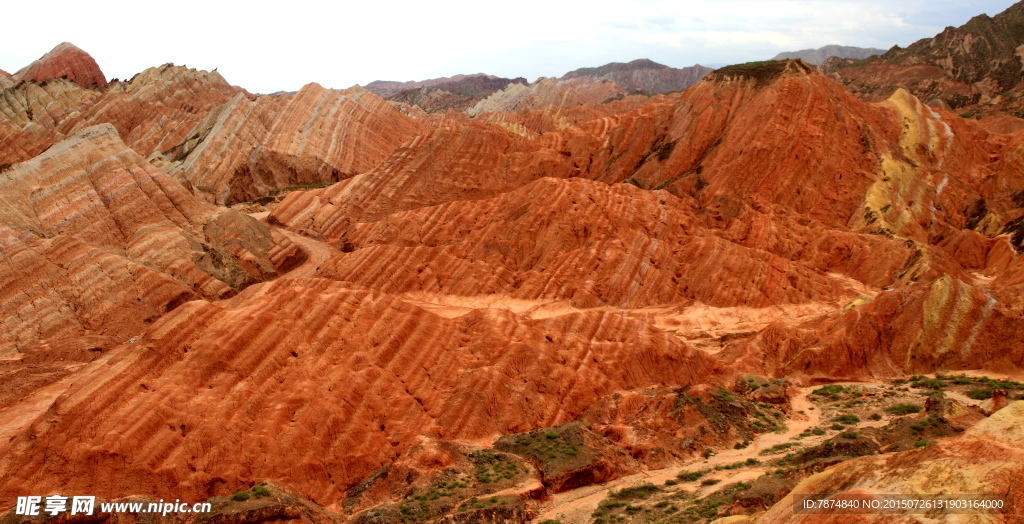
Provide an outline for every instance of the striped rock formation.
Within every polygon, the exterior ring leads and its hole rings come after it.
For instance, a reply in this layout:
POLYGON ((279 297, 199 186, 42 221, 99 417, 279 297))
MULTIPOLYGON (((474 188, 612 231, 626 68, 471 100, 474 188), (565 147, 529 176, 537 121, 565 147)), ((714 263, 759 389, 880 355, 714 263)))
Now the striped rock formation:
POLYGON ((338 181, 373 169, 403 143, 413 137, 419 129, 418 124, 375 95, 358 87, 340 91, 326 89, 316 84, 309 84, 292 96, 264 96, 252 101, 241 93, 208 113, 166 157, 171 157, 166 169, 184 179, 208 199, 219 204, 253 200, 278 188, 338 181))
MULTIPOLYGON (((721 69, 682 95, 536 136, 506 120, 439 126, 404 146, 375 170, 329 188, 291 195, 272 213, 271 222, 350 247, 321 267, 320 275, 389 292, 456 296, 505 295, 531 300, 566 301, 574 307, 708 306, 718 308, 777 305, 814 306, 816 327, 759 324, 763 332, 733 349, 732 357, 762 371, 767 362, 777 374, 800 372, 818 376, 889 376, 944 367, 990 365, 990 340, 1015 341, 1019 264, 1012 234, 1021 215, 1015 194, 1024 187, 1018 135, 995 135, 954 115, 934 111, 903 91, 881 104, 865 104, 800 60, 721 69), (971 272, 1008 276, 989 285, 971 272), (945 290, 964 288, 961 298, 949 299, 945 290), (630 225, 629 216, 660 218, 630 225), (624 181, 640 189, 604 185, 624 181), (939 339, 943 355, 929 354, 939 339), (840 324, 862 335, 835 331, 840 324), (600 216, 621 217, 623 221, 601 221, 600 216), (585 177, 605 184, 569 180, 585 177)), ((1018 368, 1024 353, 1012 349, 1004 356, 1018 368)))
POLYGON ((648 324, 608 311, 590 311, 536 320, 496 309, 447 318, 392 296, 322 279, 286 279, 251 287, 226 302, 191 301, 179 307, 155 323, 138 342, 109 352, 72 376, 25 400, 22 405, 52 406, 37 412, 18 412, 32 421, 11 425, 1 412, 4 430, 0 435, 0 489, 14 496, 58 489, 113 497, 128 492, 197 500, 267 478, 278 478, 323 505, 335 506, 352 486, 395 460, 423 435, 449 440, 487 440, 508 433, 572 421, 598 397, 621 389, 694 383, 716 370, 714 361, 648 324))
POLYGON ((160 67, 149 68, 128 81, 114 83, 103 90, 87 88, 66 79, 46 80, 38 82, 19 82, 4 88, 0 94, 0 113, 10 124, 21 128, 22 135, 0 154, 8 156, 14 162, 25 160, 37 154, 32 144, 43 143, 49 145, 86 128, 101 124, 112 124, 126 143, 142 156, 168 150, 183 141, 189 130, 196 125, 215 107, 224 103, 243 90, 231 86, 218 74, 166 64, 160 67))
POLYGON ((418 132, 418 125, 378 97, 359 88, 342 91, 326 90, 313 83, 293 95, 256 96, 229 84, 216 72, 199 71, 171 64, 150 68, 124 82, 86 82, 81 63, 95 63, 84 52, 64 43, 42 59, 15 76, 10 83, 0 83, 0 134, 6 146, 0 150, 0 165, 17 163, 33 157, 46 147, 84 129, 101 124, 112 124, 128 146, 172 175, 199 196, 218 205, 256 199, 284 187, 333 182, 371 169, 418 132), (61 73, 64 63, 79 73, 61 73))
POLYGON ((458 75, 452 78, 437 79, 420 82, 373 82, 367 85, 366 89, 394 103, 411 105, 422 109, 428 113, 443 113, 449 111, 464 111, 496 91, 503 89, 511 84, 527 84, 526 79, 521 77, 513 79, 497 77, 492 75, 477 74, 473 75, 458 75))
POLYGON ((31 344, 55 337, 98 334, 126 337, 142 332, 146 324, 189 299, 231 296, 244 287, 278 274, 270 254, 277 242, 268 228, 245 215, 204 204, 123 144, 110 124, 87 129, 58 143, 32 160, 11 166, 0 175, 0 232, 4 257, 2 311, 4 320, 0 338, 0 354, 8 357, 31 344))
MULTIPOLYGON (((513 83, 466 114, 417 118, 360 87, 337 91, 310 84, 297 93, 255 97, 211 74, 167 65, 100 89, 59 78, 3 84, 0 100, 0 251, 6 264, 0 270, 0 492, 13 496, 64 491, 116 498, 132 494, 193 499, 230 495, 264 479, 275 481, 356 522, 376 522, 349 509, 394 504, 444 475, 461 450, 490 447, 499 437, 581 420, 649 465, 699 454, 682 443, 725 446, 748 436, 740 422, 703 439, 692 435, 717 419, 682 388, 728 403, 714 393, 744 372, 806 384, 838 379, 891 378, 937 370, 1022 371, 1024 324, 1024 134, 995 134, 978 123, 925 105, 905 90, 868 104, 804 62, 792 61, 723 67, 683 93, 638 98, 611 82, 543 80, 527 87, 513 83), (336 184, 287 194, 262 223, 216 204, 245 202, 288 187, 336 184), (372 486, 385 486, 364 501, 348 504, 372 486)), ((953 445, 851 464, 853 475, 897 469, 969 450, 953 445)), ((1000 411, 964 443, 1012 433, 1000 411)), ((990 456, 1008 463, 1020 457, 1002 441, 990 456)), ((1017 489, 978 470, 981 486, 1017 489)), ((863 484, 903 489, 883 477, 863 484)), ((542 494, 520 485, 515 497, 542 494)))
POLYGON ((498 112, 509 113, 526 110, 542 109, 548 106, 575 106, 587 104, 598 104, 611 98, 623 96, 626 92, 624 88, 610 81, 593 81, 588 78, 565 80, 542 78, 529 85, 512 84, 482 100, 465 111, 473 117, 488 112, 498 112))
POLYGON ((72 44, 65 42, 59 45, 39 59, 13 75, 15 81, 38 82, 61 78, 73 81, 80 86, 87 88, 103 88, 107 86, 107 81, 95 60, 89 55, 72 44))

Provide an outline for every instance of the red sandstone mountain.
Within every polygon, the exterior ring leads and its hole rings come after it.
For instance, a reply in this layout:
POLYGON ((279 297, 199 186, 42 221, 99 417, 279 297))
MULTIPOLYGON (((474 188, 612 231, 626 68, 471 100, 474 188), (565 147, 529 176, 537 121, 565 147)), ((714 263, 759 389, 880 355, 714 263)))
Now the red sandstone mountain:
POLYGON ((65 79, 70 80, 85 88, 103 88, 107 86, 106 78, 93 58, 83 51, 72 44, 66 42, 59 45, 38 60, 14 74, 14 79, 18 81, 40 82, 53 79, 65 79))
MULTIPOLYGON (((9 87, 0 105, 0 136, 10 137, 10 146, 0 151, 0 165, 26 160, 68 135, 97 124, 111 123, 127 145, 166 170, 202 198, 220 204, 256 199, 282 187, 333 182, 372 168, 412 135, 417 124, 371 93, 355 88, 345 91, 326 90, 313 83, 293 95, 255 96, 227 83, 218 73, 201 71, 167 64, 146 70, 125 82, 118 82, 104 89, 92 83, 89 89, 67 79, 17 83, 9 87), (230 147, 231 155, 222 157, 220 147, 230 147), (306 125, 311 118, 315 126, 306 125)), ((85 63, 93 60, 75 47, 63 44, 49 55, 64 56, 70 48, 85 63)), ((35 64, 54 62, 45 57, 35 64)))
MULTIPOLYGON (((870 104, 800 60, 726 66, 679 94, 629 97, 618 83, 582 78, 507 85, 464 113, 417 118, 359 86, 338 92, 311 83, 297 93, 256 97, 210 73, 166 65, 105 87, 59 78, 0 84, 0 240, 3 323, 0 338, 0 509, 10 509, 19 495, 58 493, 215 501, 217 521, 408 522, 528 522, 553 494, 631 474, 741 451, 783 422, 797 427, 811 416, 796 388, 836 380, 883 381, 937 371, 1023 372, 1024 247, 1024 133, 995 134, 979 123, 927 105, 905 89, 870 104), (228 207, 288 189, 281 203, 263 197, 270 214, 262 222, 228 207), (249 487, 267 480, 267 499, 249 487)), ((802 489, 910 493, 929 478, 947 487, 1019 494, 1020 403, 925 449, 817 463, 818 471, 800 470, 802 489)), ((790 515, 794 483, 764 496, 762 522, 790 515)), ((985 416, 963 407, 970 425, 985 416)))

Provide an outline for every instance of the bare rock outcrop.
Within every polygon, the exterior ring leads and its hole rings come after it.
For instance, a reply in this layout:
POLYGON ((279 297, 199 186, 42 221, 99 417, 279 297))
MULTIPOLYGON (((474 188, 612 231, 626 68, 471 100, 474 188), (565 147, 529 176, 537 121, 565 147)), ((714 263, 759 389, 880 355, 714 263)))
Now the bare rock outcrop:
POLYGON ((213 110, 189 132, 182 142, 167 152, 168 172, 185 180, 210 201, 221 204, 252 200, 278 188, 334 182, 371 170, 417 133, 418 125, 379 97, 358 87, 342 91, 328 90, 316 84, 309 84, 294 95, 260 97, 254 101, 240 94, 213 110))
POLYGON ((72 44, 65 42, 60 44, 42 57, 13 75, 16 81, 38 82, 62 78, 70 80, 85 88, 103 88, 107 87, 107 81, 95 60, 87 53, 72 44))
POLYGON ((58 143, 31 160, 10 167, 0 175, 0 232, 6 265, 2 277, 4 321, 0 349, 4 354, 47 338, 95 333, 126 336, 141 332, 146 324, 187 300, 202 297, 226 297, 251 284, 277 274, 267 254, 274 244, 270 230, 248 217, 198 201, 181 186, 124 145, 110 124, 89 128, 58 143))

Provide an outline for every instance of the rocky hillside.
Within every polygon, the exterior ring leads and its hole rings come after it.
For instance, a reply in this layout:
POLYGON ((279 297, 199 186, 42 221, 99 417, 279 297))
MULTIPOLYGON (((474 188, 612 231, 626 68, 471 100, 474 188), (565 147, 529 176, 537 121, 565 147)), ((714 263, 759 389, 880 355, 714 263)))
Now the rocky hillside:
POLYGON ((9 138, 0 152, 0 165, 26 160, 73 133, 100 124, 111 124, 127 145, 171 175, 205 201, 228 204, 264 197, 281 188, 334 182, 372 168, 405 141, 415 135, 418 124, 375 95, 357 87, 343 91, 329 90, 312 83, 295 94, 256 96, 227 83, 218 73, 195 70, 169 64, 148 69, 130 79, 107 85, 92 59, 70 44, 63 44, 15 76, 17 80, 4 87, 0 99, 0 136, 9 138), (31 81, 19 79, 30 73, 36 77, 31 81), (93 79, 83 85, 73 79, 93 79))
POLYGON ((1018 48, 1024 44, 1024 3, 1018 2, 995 16, 978 15, 959 27, 948 27, 935 37, 919 40, 906 48, 894 47, 884 54, 863 60, 832 58, 821 65, 822 71, 833 75, 857 95, 868 100, 881 100, 897 88, 904 88, 925 102, 937 104, 968 116, 983 115, 999 109, 1022 117, 1021 82, 1024 78, 1024 69, 1018 48))
POLYGON ((67 79, 85 88, 103 88, 107 86, 107 80, 98 65, 92 57, 72 44, 65 42, 59 45, 39 59, 28 66, 20 70, 12 76, 15 81, 39 82, 52 79, 67 79))
MULTIPOLYGON (((777 522, 793 516, 794 493, 917 493, 933 489, 1019 495, 1024 354, 1024 132, 1000 133, 900 89, 872 103, 800 59, 731 65, 712 72, 681 92, 632 95, 617 81, 592 77, 664 70, 642 63, 525 84, 511 81, 467 110, 428 113, 357 87, 331 91, 313 83, 292 94, 255 96, 212 73, 165 64, 107 85, 87 80, 90 60, 53 60, 64 65, 16 80, 0 76, 0 310, 0 522, 72 522, 78 517, 15 516, 16 497, 47 493, 92 494, 105 501, 176 499, 211 502, 213 515, 95 515, 96 520, 237 524, 286 520, 341 523, 712 522, 777 522)), ((843 521, 817 514, 804 522, 843 521)))

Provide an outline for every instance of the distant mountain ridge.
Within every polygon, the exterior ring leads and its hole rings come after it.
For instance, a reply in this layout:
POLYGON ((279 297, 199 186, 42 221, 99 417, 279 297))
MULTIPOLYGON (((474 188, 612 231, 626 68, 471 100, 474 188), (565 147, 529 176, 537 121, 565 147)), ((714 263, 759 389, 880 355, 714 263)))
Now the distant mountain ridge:
POLYGON ((442 77, 417 81, 404 81, 376 80, 362 87, 383 98, 387 98, 409 90, 428 87, 440 88, 448 90, 452 87, 465 83, 471 84, 493 83, 512 79, 507 79, 483 73, 474 74, 460 74, 449 77, 442 77))
POLYGON ((799 58, 813 65, 819 65, 831 57, 835 57, 853 59, 863 59, 871 56, 883 54, 887 50, 875 48, 865 48, 849 46, 833 45, 827 45, 817 49, 805 49, 797 51, 778 53, 772 60, 794 59, 799 58))
POLYGON ((1024 77, 1019 49, 1024 42, 1024 2, 1018 2, 992 18, 984 14, 976 16, 960 27, 948 27, 934 37, 919 40, 906 48, 895 46, 884 54, 862 60, 831 59, 822 64, 821 70, 836 77, 856 94, 868 100, 876 100, 901 87, 907 89, 922 100, 931 100, 952 109, 968 109, 964 113, 973 116, 994 110, 1004 110, 1024 117, 1024 101, 1018 101, 1024 90, 1020 85, 1024 77))
MULTIPOLYGON (((366 89, 394 103, 405 104, 418 107, 429 113, 438 113, 452 110, 476 113, 482 110, 477 105, 487 98, 516 84, 526 87, 536 86, 543 78, 531 84, 523 77, 505 78, 479 73, 474 75, 458 75, 420 81, 399 82, 395 81, 375 81, 365 85, 366 89)), ((601 66, 581 68, 571 71, 547 84, 540 90, 547 94, 526 105, 531 107, 540 100, 546 100, 554 85, 570 86, 566 81, 575 81, 570 89, 575 92, 578 87, 592 83, 610 82, 620 86, 622 91, 651 95, 682 91, 695 84, 715 69, 699 65, 682 68, 674 68, 646 59, 637 59, 627 63, 613 62, 601 66)), ((616 89, 590 86, 582 89, 591 94, 600 92, 606 95, 624 95, 616 89)), ((498 98, 512 97, 517 100, 528 92, 518 87, 498 98)), ((508 106, 508 101, 497 104, 502 107, 508 106)), ((511 106, 519 107, 521 103, 517 102, 511 106)), ((589 100, 589 94, 582 98, 589 100)))
POLYGON ((395 81, 373 81, 364 88, 392 102, 403 103, 419 107, 429 113, 443 112, 448 110, 463 111, 495 92, 503 89, 511 84, 528 84, 524 77, 506 78, 480 73, 469 75, 458 75, 418 81, 399 82, 395 81))
POLYGON ((678 69, 658 63, 648 59, 639 59, 626 63, 614 62, 597 67, 582 68, 571 71, 562 76, 560 80, 587 78, 597 81, 604 80, 612 81, 627 90, 638 90, 651 94, 658 94, 684 90, 700 81, 703 77, 712 72, 712 68, 697 65, 678 69))

